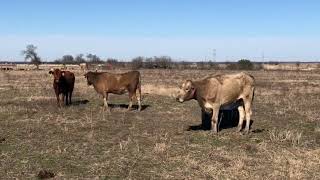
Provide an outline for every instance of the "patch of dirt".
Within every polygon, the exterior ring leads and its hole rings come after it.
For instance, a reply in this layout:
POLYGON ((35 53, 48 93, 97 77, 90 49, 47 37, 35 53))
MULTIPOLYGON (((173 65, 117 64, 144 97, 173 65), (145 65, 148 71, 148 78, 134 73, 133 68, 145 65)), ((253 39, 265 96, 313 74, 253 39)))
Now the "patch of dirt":
POLYGON ((54 173, 47 170, 40 170, 38 174, 37 175, 38 178, 41 179, 47 179, 55 177, 55 174, 54 173))

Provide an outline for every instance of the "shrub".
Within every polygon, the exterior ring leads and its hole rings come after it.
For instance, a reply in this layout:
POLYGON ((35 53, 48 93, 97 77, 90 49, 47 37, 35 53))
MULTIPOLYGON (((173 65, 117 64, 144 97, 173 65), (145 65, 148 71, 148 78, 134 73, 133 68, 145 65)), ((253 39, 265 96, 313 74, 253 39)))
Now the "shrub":
POLYGON ((250 60, 246 59, 242 59, 240 60, 239 60, 237 64, 238 68, 238 69, 243 70, 253 70, 254 66, 254 65, 250 60))

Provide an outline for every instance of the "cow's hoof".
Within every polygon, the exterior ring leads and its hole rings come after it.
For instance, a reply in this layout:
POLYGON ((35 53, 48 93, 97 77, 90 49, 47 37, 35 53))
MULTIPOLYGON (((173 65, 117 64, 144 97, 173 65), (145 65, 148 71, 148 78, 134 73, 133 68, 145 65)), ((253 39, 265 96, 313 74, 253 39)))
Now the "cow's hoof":
POLYGON ((106 108, 104 106, 102 110, 104 111, 102 112, 110 113, 111 113, 111 112, 110 108, 106 108))
POLYGON ((218 135, 218 131, 212 130, 212 133, 210 134, 214 135, 218 135))

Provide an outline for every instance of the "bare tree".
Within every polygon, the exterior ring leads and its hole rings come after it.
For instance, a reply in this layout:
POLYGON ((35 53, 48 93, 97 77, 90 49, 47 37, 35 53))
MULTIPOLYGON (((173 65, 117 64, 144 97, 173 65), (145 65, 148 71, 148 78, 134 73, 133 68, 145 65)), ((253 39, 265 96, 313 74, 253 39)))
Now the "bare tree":
POLYGON ((112 65, 113 66, 117 66, 119 63, 118 59, 113 58, 109 58, 105 61, 108 63, 112 65))
POLYGON ((74 64, 75 63, 74 58, 72 55, 64 55, 61 60, 63 64, 74 64))
POLYGON ((74 59, 76 63, 80 64, 81 63, 85 63, 86 62, 83 54, 80 54, 76 55, 76 57, 74 59))
POLYGON ((171 68, 172 64, 172 60, 171 57, 167 56, 162 56, 158 57, 156 56, 154 57, 153 58, 154 62, 157 68, 160 68, 167 69, 171 68))
POLYGON ((38 70, 39 68, 40 63, 41 65, 41 59, 36 52, 37 47, 32 44, 26 46, 26 50, 24 50, 22 51, 22 55, 24 55, 24 59, 27 61, 29 59, 30 59, 30 63, 35 65, 37 68, 38 70))
POLYGON ((104 62, 100 59, 101 58, 96 55, 90 53, 90 54, 87 55, 86 58, 87 56, 87 60, 89 63, 96 64, 102 63, 104 62))
POLYGON ((144 58, 140 56, 139 57, 133 58, 131 64, 133 69, 139 69, 143 67, 143 64, 144 58))

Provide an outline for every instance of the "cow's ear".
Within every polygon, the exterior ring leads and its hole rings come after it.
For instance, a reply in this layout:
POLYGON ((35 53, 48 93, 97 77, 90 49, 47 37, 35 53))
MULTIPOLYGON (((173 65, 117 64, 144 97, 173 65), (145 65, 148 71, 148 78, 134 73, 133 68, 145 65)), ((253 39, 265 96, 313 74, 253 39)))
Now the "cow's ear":
POLYGON ((62 72, 61 75, 64 76, 65 76, 65 72, 62 72))
POLYGON ((53 74, 53 70, 52 72, 50 69, 49 74, 53 74))
POLYGON ((185 84, 186 89, 190 90, 193 86, 191 81, 189 80, 187 80, 187 82, 185 84))

